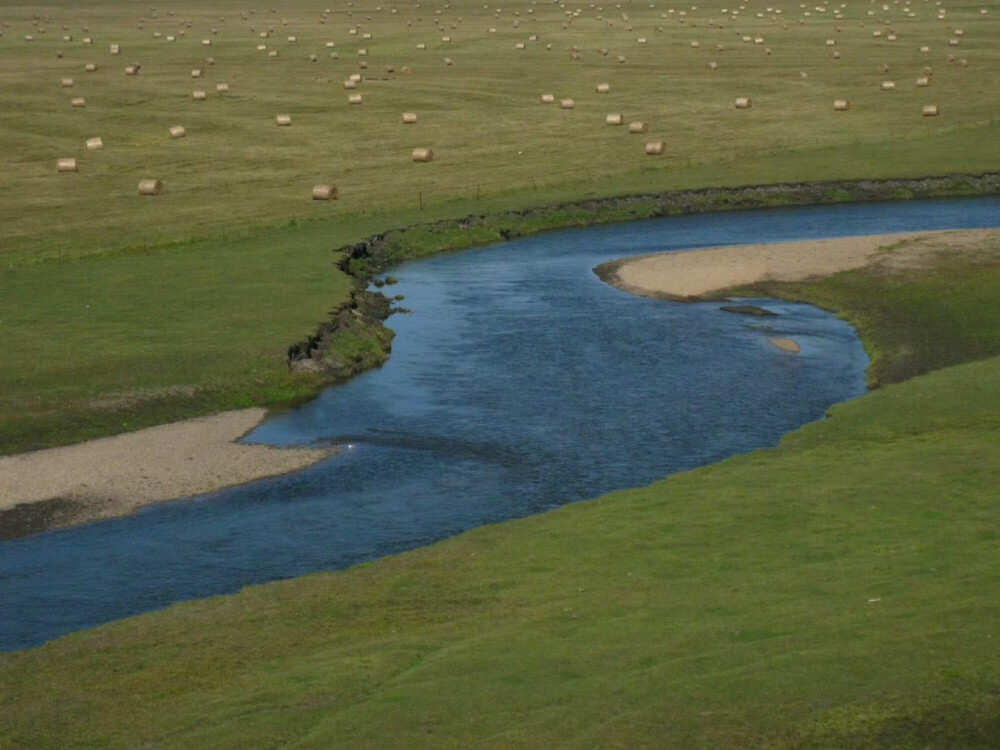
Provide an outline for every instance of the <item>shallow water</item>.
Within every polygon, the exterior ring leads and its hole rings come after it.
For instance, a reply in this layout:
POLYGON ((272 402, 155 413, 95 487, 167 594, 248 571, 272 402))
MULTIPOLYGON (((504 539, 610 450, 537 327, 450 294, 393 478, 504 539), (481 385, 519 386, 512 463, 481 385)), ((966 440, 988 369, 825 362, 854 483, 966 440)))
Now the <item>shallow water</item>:
POLYGON ((437 541, 482 524, 535 513, 620 488, 642 485, 670 474, 778 442, 781 435, 821 416, 829 405, 863 393, 866 357, 851 327, 825 312, 803 305, 756 300, 779 317, 753 318, 721 312, 717 303, 678 304, 637 297, 603 284, 591 270, 611 258, 705 246, 998 224, 1000 201, 990 199, 893 204, 852 205, 678 217, 554 234, 403 265, 391 273, 401 281, 386 292, 403 294, 410 313, 393 316, 388 323, 398 332, 390 363, 263 425, 247 439, 278 444, 341 442, 342 454, 297 474, 145 509, 136 515, 0 543, 0 650, 27 648, 68 632, 187 599, 235 591, 245 585, 342 567, 437 541), (770 336, 792 337, 803 346, 800 356, 779 351, 766 341, 770 336))

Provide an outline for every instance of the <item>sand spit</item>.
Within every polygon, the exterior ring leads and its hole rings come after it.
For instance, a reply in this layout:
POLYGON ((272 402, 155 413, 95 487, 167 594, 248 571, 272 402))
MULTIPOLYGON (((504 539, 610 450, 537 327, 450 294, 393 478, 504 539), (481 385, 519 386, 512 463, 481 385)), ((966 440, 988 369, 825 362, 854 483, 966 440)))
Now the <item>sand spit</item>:
POLYGON ((980 229, 859 236, 785 243, 744 245, 655 254, 613 261, 599 266, 595 271, 601 278, 617 287, 640 295, 679 300, 710 298, 726 289, 765 280, 795 281, 860 267, 885 259, 889 266, 917 262, 928 254, 945 251, 960 251, 981 242, 997 229, 980 229), (917 239, 897 252, 885 254, 879 250, 904 241, 917 239))
POLYGON ((9 539, 44 530, 97 519, 130 514, 138 508, 159 501, 198 495, 259 479, 299 470, 331 456, 337 449, 290 449, 235 443, 266 417, 266 409, 252 408, 169 424, 80 444, 0 458, 0 539, 9 539))

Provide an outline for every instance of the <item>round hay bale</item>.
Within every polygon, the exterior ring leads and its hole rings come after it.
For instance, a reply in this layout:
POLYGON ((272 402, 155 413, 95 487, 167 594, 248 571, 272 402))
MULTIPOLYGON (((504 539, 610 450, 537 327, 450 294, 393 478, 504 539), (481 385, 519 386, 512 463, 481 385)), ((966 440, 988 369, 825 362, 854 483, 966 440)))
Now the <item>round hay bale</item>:
POLYGON ((546 94, 542 94, 540 98, 540 103, 554 103, 555 99, 553 94, 548 93, 546 94))
POLYGON ((73 87, 75 84, 74 79, 70 78, 63 78, 61 81, 61 87, 73 87))
POLYGON ((916 87, 925 87, 929 86, 930 82, 930 76, 924 76, 916 79, 916 87))
POLYGON ((184 138, 186 135, 186 131, 184 127, 179 125, 170 126, 169 130, 170 138, 175 139, 184 138))
POLYGON ((892 81, 883 81, 881 84, 881 90, 886 91, 890 91, 895 89, 895 83, 892 81))
POLYGON ((836 111, 846 111, 850 109, 850 105, 848 100, 835 100, 833 104, 833 109, 836 111))
POLYGON ((138 191, 140 195, 151 196, 161 195, 163 192, 163 184, 160 180, 154 179, 143 179, 138 184, 138 191))
POLYGON ((82 108, 86 107, 86 100, 82 97, 79 97, 71 99, 71 107, 76 108, 82 108))
POLYGON ((575 108, 575 102, 570 98, 560 100, 559 104, 559 108, 565 110, 571 110, 575 108))
POLYGON ((808 73, 805 71, 800 71, 800 79, 804 80, 808 79, 808 73))
POLYGON ((230 89, 228 83, 216 83, 216 91, 219 93, 228 93, 230 89))
POLYGON ((410 112, 403 112, 401 118, 402 124, 413 124, 417 123, 418 118, 416 113, 410 112))
POLYGON ((384 72, 388 74, 391 74, 395 72, 395 69, 393 65, 385 65, 383 68, 384 72))
POLYGON ((752 107, 752 102, 751 98, 747 97, 740 97, 735 100, 735 107, 738 109, 748 109, 752 107))
POLYGON ((422 148, 418 147, 413 150, 412 157, 413 162, 420 162, 424 163, 433 161, 434 157, 433 151, 429 148, 422 148))
POLYGON ((59 158, 57 161, 57 172, 62 173, 77 172, 77 160, 74 158, 59 158))
POLYGON ((941 113, 937 105, 925 105, 922 109, 922 116, 926 117, 937 116, 941 113))
POLYGON ((443 60, 445 66, 451 66, 453 62, 451 59, 446 57, 443 60))
POLYGON ((349 79, 343 82, 343 87, 347 90, 352 90, 357 88, 357 82, 353 80, 349 79))
POLYGON ((363 60, 358 62, 358 68, 364 70, 368 69, 368 63, 363 60))
POLYGON ((596 87, 596 93, 610 93, 610 85, 607 83, 599 83, 596 87))
POLYGON ((88 151, 103 150, 103 143, 102 138, 98 137, 94 137, 96 138, 91 138, 86 141, 86 147, 88 151))
POLYGON ((623 118, 621 114, 614 113, 606 115, 605 121, 607 125, 619 126, 623 124, 623 118))
POLYGON ((312 200, 323 200, 327 201, 337 199, 338 193, 336 186, 325 184, 318 184, 313 187, 312 192, 312 200))
POLYGON ((360 105, 364 102, 362 100, 362 96, 359 92, 355 94, 348 94, 348 105, 360 105))
POLYGON ((617 58, 617 62, 620 64, 625 64, 627 61, 625 57, 626 56, 620 55, 617 58))
POLYGON ((94 72, 98 69, 97 68, 96 64, 92 63, 87 63, 84 67, 85 72, 94 72))
POLYGON ((202 90, 196 90, 192 92, 192 99, 196 101, 202 101, 206 100, 207 96, 206 92, 202 90))
POLYGON ((133 76, 137 75, 139 70, 139 66, 135 65, 130 65, 125 67, 124 72, 126 75, 133 76))
POLYGON ((647 123, 638 121, 629 124, 629 128, 628 130, 630 134, 642 134, 648 132, 648 127, 647 123))
POLYGON ((879 64, 877 67, 878 72, 883 73, 887 73, 890 69, 888 65, 883 63, 884 64, 879 64))
POLYGON ((276 126, 291 126, 291 120, 290 115, 284 114, 280 114, 275 117, 274 122, 276 126))
POLYGON ((968 67, 968 63, 967 59, 959 59, 957 62, 960 67, 964 68, 968 67))
POLYGON ((707 64, 707 68, 714 71, 718 69, 718 63, 713 61, 712 61, 707 64))
POLYGON ((665 152, 665 142, 661 141, 654 141, 645 143, 645 155, 663 155, 665 152))

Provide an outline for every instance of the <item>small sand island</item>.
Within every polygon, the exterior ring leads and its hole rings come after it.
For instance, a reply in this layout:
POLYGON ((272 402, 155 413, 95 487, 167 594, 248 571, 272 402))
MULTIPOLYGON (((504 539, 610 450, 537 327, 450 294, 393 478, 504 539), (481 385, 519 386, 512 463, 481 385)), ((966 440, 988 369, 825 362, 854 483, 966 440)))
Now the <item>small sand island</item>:
POLYGON ((104 518, 127 515, 150 503, 202 494, 263 478, 299 470, 331 456, 337 449, 290 449, 236 442, 265 419, 266 409, 251 408, 159 426, 79 444, 0 458, 0 539, 13 538, 38 531, 104 518))
POLYGON ((604 280, 621 289, 645 296, 682 301, 691 301, 718 297, 724 290, 765 280, 796 281, 861 267, 877 261, 890 268, 919 264, 929 255, 942 251, 945 239, 950 252, 960 251, 963 247, 975 245, 996 229, 984 229, 873 235, 783 243, 743 245, 655 254, 611 261, 595 268, 595 273, 604 280), (907 245, 905 252, 893 253, 885 250, 897 243, 920 237, 919 242, 907 245))

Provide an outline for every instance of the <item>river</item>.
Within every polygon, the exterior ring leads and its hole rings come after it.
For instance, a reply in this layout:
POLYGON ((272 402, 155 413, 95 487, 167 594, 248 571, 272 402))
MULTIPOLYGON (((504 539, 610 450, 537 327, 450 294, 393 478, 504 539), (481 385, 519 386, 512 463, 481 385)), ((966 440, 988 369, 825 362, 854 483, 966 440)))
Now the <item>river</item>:
POLYGON ((722 312, 718 303, 679 304, 633 296, 602 283, 591 270, 604 261, 625 256, 719 245, 995 225, 1000 214, 996 198, 796 208, 676 217, 555 233, 405 264, 391 272, 400 282, 384 289, 410 311, 389 318, 397 334, 390 363, 262 425, 247 440, 277 444, 338 443, 342 453, 305 471, 208 495, 148 507, 137 514, 0 543, 0 650, 29 648, 66 633, 189 599, 237 591, 243 586, 348 566, 438 541, 479 525, 532 514, 775 444, 783 434, 822 417, 829 405, 863 394, 866 357, 852 328, 829 313, 804 305, 756 300, 778 316, 753 318, 722 312), (780 351, 767 342, 771 336, 792 337, 803 346, 800 356, 780 351))

